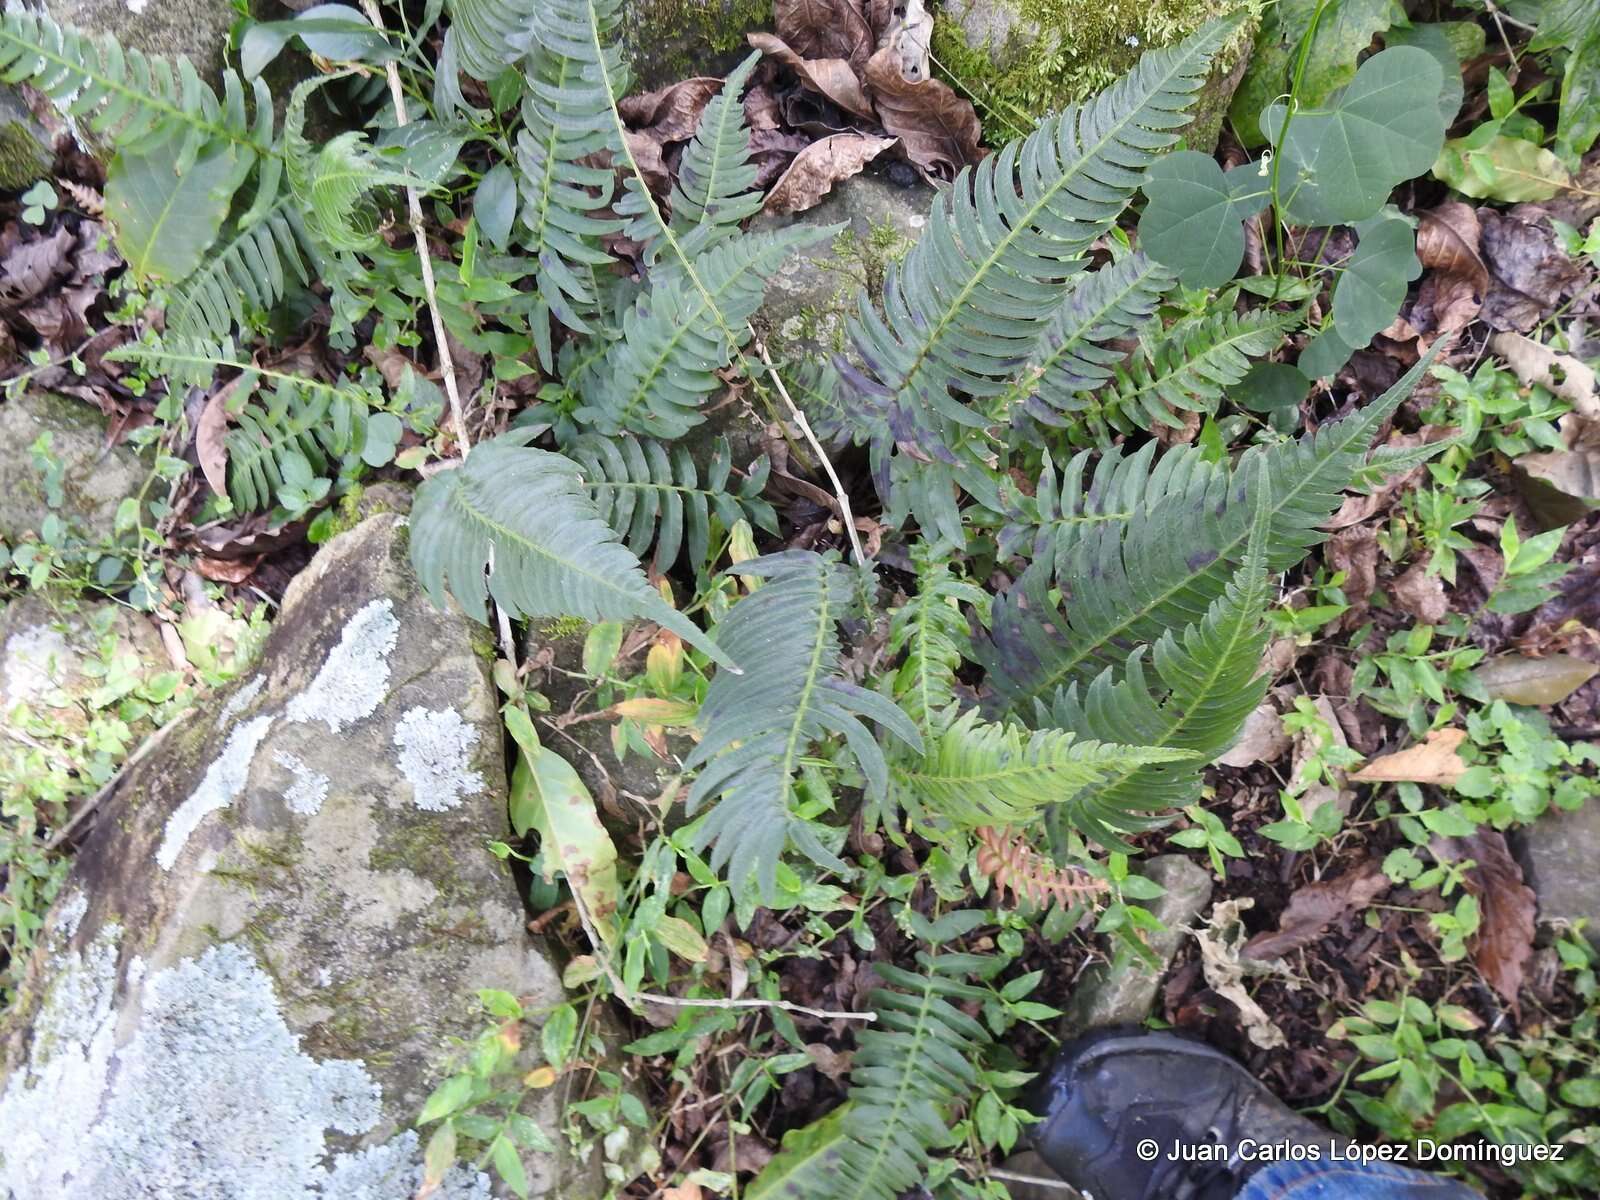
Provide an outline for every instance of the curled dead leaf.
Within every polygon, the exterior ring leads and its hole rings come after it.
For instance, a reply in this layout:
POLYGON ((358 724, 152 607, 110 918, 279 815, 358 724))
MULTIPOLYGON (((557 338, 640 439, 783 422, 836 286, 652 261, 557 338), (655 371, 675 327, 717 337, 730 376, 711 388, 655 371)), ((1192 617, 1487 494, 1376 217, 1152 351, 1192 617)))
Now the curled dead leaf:
POLYGON ((858 74, 864 71, 868 60, 876 48, 877 39, 859 0, 774 0, 774 21, 778 36, 803 58, 837 58, 849 61, 858 74))
POLYGON ((1480 255, 1481 228, 1475 209, 1459 201, 1449 201, 1421 214, 1416 237, 1417 256, 1425 268, 1471 280, 1480 289, 1486 288, 1489 281, 1489 270, 1480 255))
POLYGON ((1464 876, 1465 889, 1478 898, 1480 910, 1479 931, 1469 944, 1473 963, 1497 994, 1520 1017, 1519 995, 1533 948, 1537 907, 1537 896, 1525 882, 1520 865, 1512 855, 1503 834, 1492 830, 1482 830, 1467 838, 1435 838, 1429 848, 1437 858, 1448 861, 1472 860, 1475 864, 1464 876))
POLYGON ((1524 384, 1542 386, 1569 403, 1580 417, 1590 421, 1600 420, 1600 401, 1596 395, 1596 373, 1574 355, 1560 353, 1520 333, 1500 332, 1491 339, 1490 347, 1505 359, 1524 384))
POLYGON ((1389 595, 1397 606, 1424 624, 1438 624, 1450 612, 1441 577, 1436 574, 1428 574, 1426 563, 1417 563, 1390 584, 1389 595))
POLYGON ((1463 729, 1444 728, 1431 731, 1423 743, 1373 760, 1350 776, 1351 780, 1363 782, 1412 782, 1451 787, 1468 768, 1456 751, 1467 735, 1463 729))
POLYGON ((895 142, 894 138, 858 133, 843 133, 822 139, 811 144, 796 157, 768 194, 762 210, 773 214, 787 214, 805 210, 820 202, 831 190, 836 182, 858 174, 871 160, 895 142))
POLYGON ((1296 889, 1281 916, 1276 930, 1262 933, 1250 939, 1241 952, 1242 957, 1255 960, 1274 959, 1310 944, 1331 924, 1348 913, 1363 909, 1389 888, 1390 884, 1377 860, 1368 860, 1360 866, 1331 879, 1314 882, 1296 889))
POLYGON ((826 97, 849 113, 869 119, 874 118, 874 111, 863 89, 855 67, 845 58, 803 58, 779 37, 764 33, 747 34, 747 42, 764 55, 782 63, 793 71, 805 87, 826 97))
POLYGON ((1480 664, 1472 673, 1491 698, 1522 705, 1545 706, 1559 703, 1600 672, 1600 667, 1568 654, 1558 654, 1537 658, 1516 654, 1498 655, 1480 664))
POLYGON ((674 83, 656 91, 626 97, 619 102, 618 111, 628 128, 645 133, 662 143, 688 140, 692 136, 710 99, 720 91, 723 80, 715 77, 692 77, 674 83))
POLYGON ((974 107, 939 79, 907 80, 901 73, 900 54, 889 46, 873 55, 866 67, 866 81, 873 94, 877 115, 887 132, 901 138, 907 158, 927 175, 949 182, 961 167, 977 163, 983 157, 979 145, 981 127, 974 107))
POLYGON ((1282 718, 1271 701, 1264 701, 1248 716, 1238 741, 1215 761, 1220 765, 1238 768, 1248 767, 1257 763, 1277 761, 1290 747, 1292 741, 1285 729, 1282 718))

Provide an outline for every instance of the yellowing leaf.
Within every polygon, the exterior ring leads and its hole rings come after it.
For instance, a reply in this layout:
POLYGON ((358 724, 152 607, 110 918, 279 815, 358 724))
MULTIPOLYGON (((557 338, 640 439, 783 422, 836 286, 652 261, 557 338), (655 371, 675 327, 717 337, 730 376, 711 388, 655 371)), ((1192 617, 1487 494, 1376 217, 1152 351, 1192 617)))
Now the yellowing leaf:
POLYGON ((1558 654, 1542 658, 1532 658, 1516 654, 1508 654, 1489 659, 1474 670, 1473 675, 1492 699, 1500 699, 1514 704, 1540 706, 1558 704, 1600 672, 1595 665, 1570 655, 1558 654))
POLYGON ((698 712, 697 706, 688 702, 645 697, 639 697, 614 704, 611 711, 620 716, 655 725, 685 725, 693 722, 698 712))
POLYGON ((1364 782, 1413 782, 1448 786, 1453 785, 1468 768, 1457 753, 1457 748, 1467 736, 1463 729, 1445 728, 1431 731, 1424 743, 1375 759, 1349 777, 1353 780, 1364 782))
POLYGON ((651 935, 673 954, 691 963, 705 962, 710 949, 698 931, 684 919, 670 916, 659 917, 650 930, 651 935))
POLYGON ((616 945, 615 915, 619 896, 616 848, 596 813, 594 801, 576 771, 557 754, 547 748, 520 756, 513 771, 510 810, 513 827, 519 832, 538 832, 546 882, 553 881, 558 872, 564 876, 607 946, 616 945))
POLYGON ((1571 185, 1571 176, 1559 159, 1551 152, 1524 140, 1498 135, 1480 145, 1470 136, 1446 141, 1433 168, 1434 175, 1463 195, 1515 203, 1549 199, 1571 185))
POLYGON ((558 1077, 558 1073, 551 1066, 543 1065, 532 1070, 523 1079, 524 1086, 531 1089, 541 1089, 551 1086, 558 1077))

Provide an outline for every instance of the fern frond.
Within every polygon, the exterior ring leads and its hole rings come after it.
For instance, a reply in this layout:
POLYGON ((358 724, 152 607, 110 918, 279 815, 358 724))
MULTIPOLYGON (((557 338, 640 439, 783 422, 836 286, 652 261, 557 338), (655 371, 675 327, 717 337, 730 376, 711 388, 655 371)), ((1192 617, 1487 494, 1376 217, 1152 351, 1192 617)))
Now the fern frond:
POLYGON ((1087 104, 1046 119, 1028 138, 1010 144, 958 178, 935 204, 926 230, 900 267, 891 268, 885 281, 882 318, 864 298, 850 331, 866 370, 844 372, 857 400, 877 410, 896 441, 915 443, 927 454, 950 442, 949 430, 985 425, 986 415, 969 410, 952 392, 980 398, 1002 395, 1012 374, 1027 360, 1077 261, 1115 220, 1158 152, 1174 143, 1207 73, 1210 59, 1236 29, 1236 19, 1210 23, 1178 46, 1145 54, 1129 74, 1087 104))
MULTIPOLYGON (((268 508, 287 484, 303 478, 334 478, 357 466, 366 440, 367 403, 364 396, 306 378, 273 373, 273 389, 262 394, 263 404, 247 404, 236 413, 236 425, 225 438, 228 454, 227 483, 230 500, 244 512, 268 508)), ((255 394, 259 373, 250 370, 239 385, 247 397, 255 394)))
POLYGON ((1162 296, 1176 280, 1171 272, 1139 252, 1076 278, 1034 346, 1027 363, 1000 409, 1010 411, 1020 400, 1023 410, 1045 424, 1064 425, 1063 415, 1079 412, 1087 405, 1083 396, 1110 379, 1127 355, 1122 351, 1106 348, 1103 343, 1130 335, 1152 316, 1162 296))
POLYGON ((316 147, 304 137, 305 107, 311 92, 332 78, 326 76, 302 82, 294 89, 287 108, 284 125, 285 176, 306 226, 318 243, 338 253, 365 250, 376 241, 379 215, 370 193, 383 188, 424 187, 425 183, 407 172, 394 169, 377 158, 363 133, 347 131, 316 147))
POLYGON ((1002 555, 1062 561, 1080 536, 1099 526, 1129 521, 1140 507, 1157 503, 1165 493, 1176 465, 1207 466, 1200 455, 1178 450, 1166 454, 1152 467, 1157 444, 1151 441, 1132 454, 1125 454, 1120 446, 1112 446, 1094 462, 1092 478, 1086 485, 1084 477, 1092 462, 1091 451, 1079 451, 1058 473, 1047 451, 1032 497, 1011 493, 1005 508, 1006 523, 1000 530, 998 541, 1002 555))
POLYGON ((509 616, 574 616, 593 621, 641 617, 659 623, 727 667, 735 661, 681 614, 667 605, 645 576, 636 557, 616 538, 587 492, 578 465, 561 455, 525 447, 521 431, 478 444, 461 466, 425 481, 418 491, 411 516, 410 554, 419 580, 437 607, 444 607, 446 586, 468 614, 481 622, 486 619, 484 571, 491 565, 486 589, 509 616))
MULTIPOLYGON (((784 1148, 754 1181, 747 1195, 753 1200, 888 1200, 915 1188, 927 1176, 931 1150, 952 1143, 952 1109, 970 1099, 979 1086, 978 1058, 990 1041, 987 1029, 957 1006, 989 999, 991 992, 966 981, 975 974, 989 972, 998 960, 964 953, 934 953, 918 950, 915 973, 882 961, 872 965, 885 986, 871 990, 866 1000, 879 1019, 858 1034, 845 1117, 833 1114, 785 1139, 784 1148)), ((967 932, 989 919, 987 914, 964 911, 942 917, 934 926, 953 935, 967 932)))
POLYGON ((174 291, 166 307, 166 327, 170 340, 180 344, 207 343, 218 346, 246 322, 249 308, 268 313, 283 299, 290 277, 305 286, 311 278, 306 264, 315 262, 313 247, 295 208, 293 195, 282 193, 254 225, 237 230, 226 243, 212 251, 205 262, 174 291))
POLYGON ((1325 537, 1319 528, 1338 506, 1343 491, 1363 467, 1369 447, 1381 423, 1409 393, 1431 356, 1427 356, 1383 396, 1362 410, 1294 441, 1247 451, 1234 470, 1204 462, 1195 450, 1182 451, 1170 473, 1158 466, 1152 477, 1163 479, 1160 500, 1140 507, 1129 520, 1074 528, 1065 554, 1036 559, 1015 585, 992 602, 990 638, 978 642, 974 650, 1004 708, 1030 716, 1036 701, 1050 701, 1057 689, 1076 681, 1085 687, 1108 667, 1121 670, 1133 649, 1203 620, 1215 600, 1222 596, 1246 548, 1259 486, 1270 489, 1266 504, 1268 567, 1275 572, 1289 568, 1325 537), (1053 575, 1067 609, 1064 614, 1050 592, 1053 575), (1264 460, 1265 473, 1257 474, 1256 459, 1264 460))
POLYGON ((667 446, 655 440, 585 434, 562 450, 583 469, 585 483, 598 511, 633 553, 642 557, 654 546, 653 571, 664 574, 684 551, 693 570, 708 560, 712 513, 728 528, 743 517, 752 525, 776 533, 777 525, 772 506, 760 498, 770 467, 764 455, 735 491, 729 488, 732 460, 726 440, 719 437, 702 483, 693 455, 685 445, 667 446))
MULTIPOLYGON (((1112 736, 1189 752, 1188 762, 1132 764, 1113 770, 1090 787, 1062 796, 1050 815, 1051 834, 1059 846, 1068 826, 1108 845, 1120 844, 1116 834, 1150 826, 1150 821, 1129 814, 1178 808, 1194 799, 1201 789, 1201 768, 1233 745, 1271 680, 1259 670, 1267 639, 1266 610, 1273 597, 1275 577, 1268 568, 1268 487, 1256 486, 1256 508, 1243 563, 1200 623, 1168 632, 1154 645, 1150 658, 1155 680, 1146 674, 1144 648, 1134 651, 1120 680, 1106 670, 1081 692, 1075 684, 1058 692, 1047 709, 1041 704, 1038 719, 1087 737, 1112 736)), ((1264 474, 1266 465, 1258 460, 1256 470, 1264 474)))
POLYGON ((487 83, 535 49, 535 25, 540 5, 534 0, 446 0, 445 10, 451 19, 447 34, 452 43, 453 55, 462 70, 474 78, 487 83))
POLYGON ((889 782, 885 756, 861 719, 869 718, 911 746, 921 747, 918 730, 891 701, 838 678, 839 646, 836 623, 853 608, 855 581, 849 571, 811 551, 789 551, 737 564, 738 574, 762 576, 763 586, 736 602, 716 630, 723 650, 746 668, 743 675, 716 674, 699 713, 704 735, 685 765, 701 769, 686 799, 690 814, 715 801, 697 833, 697 845, 713 844, 712 868, 727 867, 736 890, 754 876, 770 896, 777 864, 788 842, 821 866, 839 870, 845 866, 793 812, 795 776, 810 745, 828 734, 841 735, 866 778, 868 795, 881 797, 889 782))
POLYGON ((747 322, 763 301, 765 280, 796 247, 834 236, 842 226, 790 228, 753 233, 715 245, 694 259, 691 273, 663 267, 656 274, 653 288, 641 295, 623 318, 623 338, 610 348, 579 417, 607 435, 626 430, 668 439, 678 438, 704 420, 700 405, 723 385, 716 372, 726 367, 750 337, 747 322))
POLYGON ((967 711, 929 739, 923 759, 898 758, 891 767, 891 800, 921 825, 945 821, 967 829, 993 825, 1026 825, 1061 798, 1092 790, 1099 781, 1146 766, 1184 761, 1191 756, 1156 744, 1135 746, 1080 740, 1071 732, 1051 729, 1028 732, 1013 724, 981 722, 975 709, 967 711))
POLYGON ((708 102, 689 145, 685 147, 671 196, 671 226, 677 232, 685 235, 699 227, 701 246, 738 231, 738 223, 760 211, 764 195, 756 189, 757 169, 753 162, 749 132, 745 122, 742 95, 749 76, 761 57, 756 51, 725 78, 721 91, 708 102))
MULTIPOLYGON (((544 311, 575 331, 588 333, 597 298, 593 270, 613 262, 599 239, 622 228, 621 220, 606 214, 615 188, 615 172, 593 161, 610 146, 605 131, 611 99, 599 82, 592 60, 555 52, 542 46, 535 49, 524 69, 526 89, 521 107, 524 125, 516 146, 524 202, 520 216, 530 244, 538 250, 540 265, 537 284, 544 311)), ((541 356, 549 363, 548 335, 540 339, 541 356)), ((534 330, 542 330, 541 314, 533 315, 534 330)))
POLYGON ((1075 905, 1091 903, 1109 892, 1109 883, 1077 866, 1057 864, 1034 848, 1023 833, 1007 828, 984 827, 974 831, 978 847, 973 861, 977 871, 989 878, 1002 898, 1008 890, 1018 905, 1025 901, 1040 909, 1056 903, 1065 912, 1075 905))
POLYGON ((956 673, 965 657, 970 656, 971 644, 968 619, 959 605, 966 604, 982 616, 987 612, 988 596, 982 589, 954 575, 949 558, 927 542, 918 542, 912 552, 917 578, 917 593, 892 612, 886 651, 891 655, 905 655, 891 680, 891 691, 898 705, 925 735, 940 730, 945 715, 956 703, 955 689, 956 673))
POLYGON ((1252 362, 1279 347, 1286 332, 1299 322, 1299 313, 1284 314, 1262 307, 1242 314, 1226 311, 1176 325, 1160 336, 1148 358, 1141 358, 1130 369, 1118 367, 1114 384, 1086 403, 1114 427, 1126 432, 1147 427, 1151 423, 1181 428, 1183 422, 1172 411, 1214 413, 1225 388, 1243 379, 1252 362))

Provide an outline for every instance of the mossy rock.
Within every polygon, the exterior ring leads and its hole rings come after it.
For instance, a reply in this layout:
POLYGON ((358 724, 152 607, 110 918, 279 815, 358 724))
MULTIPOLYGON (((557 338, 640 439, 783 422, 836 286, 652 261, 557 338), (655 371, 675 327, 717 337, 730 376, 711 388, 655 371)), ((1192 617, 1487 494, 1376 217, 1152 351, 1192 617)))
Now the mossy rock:
POLYGON ((1198 101, 1186 139, 1190 147, 1207 151, 1215 146, 1259 24, 1259 0, 946 0, 936 13, 933 58, 972 95, 985 119, 987 139, 995 144, 1027 132, 1038 117, 1089 98, 1128 72, 1144 52, 1182 40, 1212 18, 1248 9, 1254 14, 1216 58, 1211 78, 1198 101))
POLYGON ((123 499, 138 493, 149 470, 149 454, 141 455, 125 445, 106 448, 106 421, 96 409, 80 400, 38 391, 0 403, 0 539, 17 542, 28 532, 37 533, 52 511, 97 542, 112 541, 116 511, 123 499), (58 507, 51 509, 51 489, 35 463, 31 448, 46 431, 51 435, 50 456, 60 464, 58 507))
POLYGON ((98 34, 112 34, 123 48, 166 56, 188 56, 206 82, 215 83, 224 63, 231 27, 240 16, 229 0, 48 0, 42 6, 53 20, 98 34))
POLYGON ((50 172, 53 156, 49 137, 34 118, 14 88, 0 86, 0 190, 20 192, 50 172))
POLYGON ((724 75, 750 52, 744 36, 749 32, 772 29, 773 0, 639 0, 629 5, 619 34, 635 78, 634 91, 651 91, 688 77, 724 75))

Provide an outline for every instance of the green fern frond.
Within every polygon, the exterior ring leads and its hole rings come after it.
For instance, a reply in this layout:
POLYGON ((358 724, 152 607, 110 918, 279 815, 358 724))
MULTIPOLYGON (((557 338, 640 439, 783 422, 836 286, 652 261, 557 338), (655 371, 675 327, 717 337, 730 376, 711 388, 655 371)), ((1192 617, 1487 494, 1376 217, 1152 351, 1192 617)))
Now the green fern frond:
POLYGON ((446 0, 445 10, 451 20, 445 36, 451 41, 452 57, 467 74, 486 83, 530 53, 536 45, 535 25, 540 5, 536 0, 446 0))
POLYGON ((928 740, 926 755, 919 761, 901 755, 891 766, 890 800, 920 825, 948 822, 969 830, 989 826, 1027 825, 1066 796, 1094 795, 1103 780, 1130 776, 1142 768, 1193 761, 1188 753, 1121 733, 1139 746, 1080 739, 1064 728, 1029 732, 1013 724, 981 722, 976 710, 968 710, 928 740))
POLYGON ((1275 577, 1268 567, 1267 486, 1257 485, 1257 506, 1243 563, 1201 621, 1181 630, 1169 630, 1152 648, 1153 681, 1146 672, 1144 648, 1135 651, 1120 679, 1105 671, 1081 692, 1075 684, 1059 692, 1047 709, 1041 704, 1038 720, 1087 737, 1115 736, 1142 745, 1160 746, 1188 753, 1188 761, 1133 763, 1115 769, 1088 787, 1059 794, 1047 821, 1055 844, 1064 846, 1066 826, 1111 847, 1121 844, 1120 834, 1150 827, 1157 822, 1135 814, 1180 808, 1200 794, 1202 768, 1236 742, 1248 716, 1260 702, 1271 679, 1260 668, 1267 640, 1266 609, 1273 598, 1275 577))
POLYGON ((1115 384, 1085 403, 1118 430, 1128 432, 1155 424, 1181 428, 1182 422, 1172 410, 1214 413, 1225 389, 1245 377, 1254 358, 1260 358, 1280 346, 1287 331, 1299 322, 1299 313, 1282 314, 1264 307, 1244 313, 1222 312, 1177 325, 1160 336, 1148 358, 1140 359, 1131 369, 1117 368, 1115 384))
POLYGON ((642 557, 654 546, 653 571, 664 574, 685 551, 692 570, 709 559, 712 514, 728 528, 741 519, 775 534, 778 522, 770 504, 760 498, 770 467, 765 455, 733 491, 730 487, 732 459, 726 439, 719 438, 702 482, 693 454, 683 444, 668 446, 655 440, 585 434, 562 450, 583 468, 585 483, 600 513, 634 554, 642 557))
POLYGON ((1017 406, 1045 424, 1064 425, 1064 414, 1075 414, 1087 406, 1083 395, 1111 379, 1127 355, 1122 351, 1105 348, 1103 343, 1130 335, 1152 316, 1162 295, 1176 282, 1172 272, 1137 252, 1075 279, 1042 333, 1016 383, 1001 406, 1002 413, 1017 406))
POLYGON ((960 606, 966 604, 981 616, 987 612, 988 596, 982 589, 954 575, 948 555, 941 555, 925 541, 913 547, 913 561, 917 576, 917 593, 892 612, 886 650, 889 655, 905 655, 892 679, 891 690, 896 702, 925 735, 938 731, 945 713, 955 705, 956 671, 972 650, 968 620, 960 606))
POLYGON ((250 309, 268 313, 282 300, 291 277, 304 287, 311 280, 307 265, 316 261, 311 241, 297 213, 292 196, 284 192, 255 224, 237 230, 227 242, 214 250, 200 267, 175 289, 166 307, 166 327, 170 340, 180 344, 209 343, 218 346, 246 322, 250 309))
POLYGON ((760 60, 760 53, 753 53, 723 81, 722 89, 705 107, 694 136, 684 150, 671 197, 671 226, 682 235, 700 227, 702 246, 738 231, 739 223, 762 209, 763 193, 756 188, 757 170, 753 162, 749 132, 744 117, 742 94, 751 73, 760 60))
POLYGON ((1036 559, 1015 586, 992 602, 990 637, 979 641, 974 650, 1003 706, 1024 716, 1073 681, 1086 686, 1109 667, 1120 672, 1133 649, 1202 620, 1225 590, 1246 549, 1258 487, 1267 486, 1268 566, 1273 572, 1289 568, 1325 537, 1320 528, 1338 506, 1343 491, 1362 468, 1377 428, 1408 394, 1432 356, 1426 356, 1385 395, 1362 410, 1294 441, 1248 451, 1234 470, 1204 462, 1197 450, 1183 450, 1170 472, 1157 466, 1160 498, 1141 505, 1128 520, 1073 527, 1065 552, 1036 559), (1067 612, 1050 593, 1053 576, 1067 612))
POLYGON ((326 76, 302 82, 294 89, 287 108, 284 125, 285 175, 290 191, 298 203, 306 227, 319 244, 339 253, 365 250, 376 241, 380 214, 371 194, 383 188, 422 187, 426 184, 406 171, 394 169, 378 159, 364 134, 354 131, 345 132, 316 147, 304 137, 305 105, 311 93, 331 78, 326 76))
POLYGON ((879 412, 885 435, 936 454, 951 441, 951 431, 983 426, 987 416, 967 408, 952 392, 978 398, 1002 395, 1018 365, 1026 362, 1044 325, 1049 321, 1074 264, 1112 223, 1142 181, 1144 168, 1177 139, 1215 53, 1235 31, 1237 19, 1210 23, 1178 46, 1145 54, 1130 73, 1090 102, 1047 119, 1027 138, 1007 146, 958 178, 954 187, 935 202, 928 226, 902 265, 887 272, 881 316, 864 298, 850 332, 867 371, 843 373, 857 400, 879 412))
POLYGON ((765 280, 796 247, 834 236, 841 226, 791 228, 753 233, 717 244, 694 259, 691 273, 660 267, 650 290, 642 294, 623 318, 623 338, 610 347, 579 417, 607 435, 625 430, 668 439, 680 437, 704 420, 700 405, 724 384, 716 373, 727 366, 749 338, 748 321, 764 299, 765 280), (735 332, 731 339, 723 332, 731 327, 735 332))
POLYGON ((500 608, 513 618, 574 616, 594 621, 642 617, 662 625, 727 667, 736 661, 663 600, 647 579, 636 557, 619 541, 587 492, 579 466, 561 455, 526 447, 520 432, 478 444, 461 467, 439 474, 419 487, 411 518, 410 554, 420 582, 436 605, 444 607, 446 586, 469 615, 482 622, 487 618, 484 572, 492 564, 486 588, 500 608))
POLYGON ((736 890, 754 876, 770 896, 778 861, 789 842, 819 865, 838 870, 845 865, 825 848, 807 823, 794 816, 795 777, 812 743, 829 734, 841 735, 866 778, 868 795, 881 798, 887 785, 886 758, 861 719, 869 718, 907 744, 921 748, 919 731, 891 701, 838 678, 839 645, 836 625, 854 606, 855 581, 849 571, 811 551, 789 551, 737 564, 739 574, 763 577, 762 587, 738 601, 717 628, 719 644, 747 669, 739 677, 720 672, 712 679, 699 715, 705 733, 685 765, 701 769, 686 800, 691 815, 715 800, 697 833, 697 845, 713 844, 712 869, 727 867, 736 890))
MULTIPOLYGON (((953 1111, 972 1097, 979 1087, 978 1059, 991 1040, 985 1027, 958 1006, 988 1000, 992 993, 967 981, 971 976, 991 973, 999 959, 962 953, 933 953, 918 950, 915 973, 882 961, 872 963, 884 986, 871 990, 866 1001, 878 1018, 858 1035, 846 1107, 785 1138, 783 1149, 758 1176, 747 1193, 751 1200, 890 1200, 915 1187, 929 1174, 930 1150, 951 1144, 953 1111)), ((962 910, 934 921, 934 929, 947 937, 963 935, 990 919, 988 914, 962 910)))
MULTIPOLYGON (((224 439, 228 453, 227 483, 230 499, 242 512, 267 509, 287 486, 305 487, 307 480, 332 479, 357 468, 366 440, 367 404, 364 396, 310 379, 273 373, 273 388, 262 395, 263 404, 246 403, 236 414, 236 425, 224 439)), ((238 386, 247 399, 255 395, 259 372, 249 371, 238 386)))

